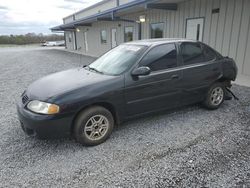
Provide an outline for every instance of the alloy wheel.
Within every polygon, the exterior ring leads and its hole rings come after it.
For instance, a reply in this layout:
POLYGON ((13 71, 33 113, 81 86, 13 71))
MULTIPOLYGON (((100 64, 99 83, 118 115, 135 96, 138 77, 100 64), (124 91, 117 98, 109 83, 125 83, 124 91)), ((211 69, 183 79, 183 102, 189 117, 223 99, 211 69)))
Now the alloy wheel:
POLYGON ((88 139, 92 140, 93 141, 99 140, 103 138, 107 132, 109 127, 109 122, 107 118, 105 116, 101 115, 96 115, 89 118, 89 119, 85 125, 84 129, 84 133, 88 139))
POLYGON ((221 87, 217 87, 212 90, 210 98, 211 102, 212 105, 216 106, 221 105, 219 104, 223 101, 224 93, 223 89, 221 87))

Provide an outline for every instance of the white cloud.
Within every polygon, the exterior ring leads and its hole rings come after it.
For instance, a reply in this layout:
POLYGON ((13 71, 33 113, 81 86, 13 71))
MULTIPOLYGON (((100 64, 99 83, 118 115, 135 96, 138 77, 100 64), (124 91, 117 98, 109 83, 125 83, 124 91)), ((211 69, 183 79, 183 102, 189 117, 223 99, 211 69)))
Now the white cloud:
POLYGON ((49 28, 57 25, 62 23, 62 18, 93 4, 101 0, 39 0, 0 0, 0 7, 4 7, 4 9, 0 9, 0 34, 22 34, 30 32, 37 32, 50 33, 49 28), (42 28, 39 31, 39 25, 42 28))

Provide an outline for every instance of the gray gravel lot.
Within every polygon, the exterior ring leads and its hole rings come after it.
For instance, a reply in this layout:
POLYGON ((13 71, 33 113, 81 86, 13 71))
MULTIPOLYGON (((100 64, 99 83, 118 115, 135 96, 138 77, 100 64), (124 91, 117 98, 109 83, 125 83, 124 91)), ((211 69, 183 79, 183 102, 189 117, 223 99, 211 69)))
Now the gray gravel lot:
POLYGON ((164 113, 131 121, 124 124, 116 129, 109 140, 103 144, 95 147, 83 147, 71 139, 51 140, 40 140, 26 136, 20 128, 16 113, 15 104, 23 90, 33 81, 45 75, 62 70, 83 65, 92 61, 93 59, 70 53, 48 48, 0 48, 0 156, 0 187, 126 187, 165 187, 169 186, 184 187, 250 187, 250 88, 234 85, 233 90, 241 101, 226 101, 220 109, 215 111, 208 111, 197 105, 186 107, 172 112, 164 113))

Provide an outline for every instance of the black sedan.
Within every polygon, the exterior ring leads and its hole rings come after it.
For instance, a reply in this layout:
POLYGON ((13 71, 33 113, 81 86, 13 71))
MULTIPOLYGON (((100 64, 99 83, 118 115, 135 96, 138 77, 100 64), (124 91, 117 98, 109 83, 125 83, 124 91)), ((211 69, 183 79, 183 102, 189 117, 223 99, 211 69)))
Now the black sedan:
POLYGON ((224 57, 208 46, 200 42, 182 39, 159 39, 151 40, 137 41, 123 44, 111 50, 102 56, 90 65, 53 74, 45 77, 31 84, 26 91, 22 94, 20 102, 17 106, 18 115, 23 129, 28 135, 36 135, 41 138, 69 136, 73 136, 79 142, 85 145, 96 145, 105 141, 110 135, 114 126, 129 119, 154 112, 200 102, 209 109, 216 109, 221 105, 228 94, 225 90, 231 86, 231 80, 236 80, 237 68, 234 61, 230 58, 224 57))

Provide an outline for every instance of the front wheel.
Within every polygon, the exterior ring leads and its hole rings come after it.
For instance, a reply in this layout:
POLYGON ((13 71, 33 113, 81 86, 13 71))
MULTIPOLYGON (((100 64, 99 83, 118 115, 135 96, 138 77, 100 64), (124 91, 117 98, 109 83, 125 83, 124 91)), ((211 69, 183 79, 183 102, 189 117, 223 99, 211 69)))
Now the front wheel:
POLYGON ((223 102, 224 102, 225 96, 225 87, 223 83, 217 82, 219 83, 214 83, 209 89, 206 95, 206 97, 203 103, 203 105, 207 108, 212 110, 214 109, 218 109, 223 102))
POLYGON ((114 120, 112 114, 106 109, 100 106, 95 106, 87 109, 80 113, 77 118, 75 122, 74 131, 74 135, 77 141, 82 144, 88 146, 92 146, 100 144, 107 140, 109 136, 110 136, 114 126, 114 120))

